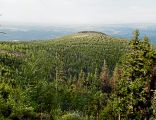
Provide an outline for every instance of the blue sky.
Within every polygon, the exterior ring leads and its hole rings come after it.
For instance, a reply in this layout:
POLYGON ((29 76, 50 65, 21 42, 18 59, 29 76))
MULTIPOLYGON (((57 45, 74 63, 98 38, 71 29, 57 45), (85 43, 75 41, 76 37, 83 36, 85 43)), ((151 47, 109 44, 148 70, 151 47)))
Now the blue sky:
POLYGON ((15 23, 20 24, 24 23, 35 24, 111 24, 132 23, 156 23, 156 0, 0 0, 0 23, 15 23))

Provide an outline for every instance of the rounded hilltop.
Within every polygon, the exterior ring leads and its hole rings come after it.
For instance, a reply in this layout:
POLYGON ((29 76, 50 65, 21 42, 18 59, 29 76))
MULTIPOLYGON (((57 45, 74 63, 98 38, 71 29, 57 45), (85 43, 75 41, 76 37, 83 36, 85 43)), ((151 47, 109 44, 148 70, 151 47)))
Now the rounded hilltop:
POLYGON ((69 37, 78 38, 87 38, 85 39, 89 38, 93 38, 93 37, 97 39, 102 38, 113 38, 111 36, 101 32, 93 31, 81 31, 76 33, 68 36, 71 36, 69 37))
POLYGON ((108 35, 102 32, 94 31, 82 31, 78 32, 78 34, 82 34, 80 33, 85 34, 92 34, 101 35, 108 36, 108 35))
POLYGON ((117 43, 124 42, 124 44, 127 40, 114 37, 110 35, 105 34, 105 33, 94 31, 81 31, 79 32, 65 36, 52 40, 53 42, 58 43, 56 42, 67 44, 67 42, 68 42, 72 43, 71 42, 75 44, 79 44, 84 43, 87 45, 92 43, 92 44, 96 45, 94 44, 103 44, 103 42, 105 43, 106 41, 115 42, 119 42, 117 43))

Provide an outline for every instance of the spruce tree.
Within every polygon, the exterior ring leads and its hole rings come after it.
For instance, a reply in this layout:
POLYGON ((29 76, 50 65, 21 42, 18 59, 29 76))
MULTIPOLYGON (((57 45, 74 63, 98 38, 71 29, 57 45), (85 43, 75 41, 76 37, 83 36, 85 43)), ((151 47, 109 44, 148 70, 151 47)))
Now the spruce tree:
POLYGON ((149 41, 147 37, 146 36, 142 42, 139 38, 139 32, 140 31, 136 30, 133 35, 133 39, 130 41, 129 46, 129 51, 126 55, 125 60, 122 64, 122 69, 123 73, 122 74, 121 79, 119 79, 117 96, 118 96, 118 106, 119 118, 124 119, 134 119, 138 120, 143 119, 149 119, 150 113, 150 104, 151 106, 149 95, 150 87, 148 84, 150 83, 150 79, 151 71, 153 67, 155 58, 156 58, 156 54, 152 49, 149 43, 149 41))
POLYGON ((122 72, 121 68, 117 65, 114 70, 113 73, 113 75, 111 81, 111 86, 113 91, 115 91, 117 86, 118 79, 120 78, 122 72))
POLYGON ((106 93, 110 93, 111 91, 111 87, 109 77, 109 72, 108 67, 105 60, 104 61, 102 69, 100 78, 102 83, 102 91, 106 93))
POLYGON ((82 69, 79 74, 77 84, 78 88, 81 88, 85 79, 85 74, 82 69))

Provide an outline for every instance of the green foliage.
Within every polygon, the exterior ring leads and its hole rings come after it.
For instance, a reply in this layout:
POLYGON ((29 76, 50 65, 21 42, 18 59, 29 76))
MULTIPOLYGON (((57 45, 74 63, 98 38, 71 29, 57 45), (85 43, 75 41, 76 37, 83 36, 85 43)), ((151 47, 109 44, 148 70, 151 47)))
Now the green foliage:
POLYGON ((33 114, 33 109, 34 108, 30 107, 29 103, 26 103, 25 100, 24 96, 25 97, 24 95, 23 97, 21 90, 19 89, 15 89, 10 86, 10 85, 3 83, 1 83, 0 86, 0 116, 3 118, 8 119, 12 119, 16 118, 20 119, 25 117, 28 118, 35 116, 33 114))
MULTIPOLYGON (((151 96, 148 98, 148 87, 146 83, 150 82, 150 75, 152 67, 154 66, 155 54, 150 45, 147 37, 144 38, 144 41, 140 41, 138 31, 136 31, 133 38, 128 47, 128 43, 126 40, 115 38, 96 32, 78 33, 73 35, 67 36, 53 40, 45 41, 19 42, 0 42, 0 119, 8 120, 11 119, 28 120, 26 119, 35 120, 87 120, 109 120, 121 118, 126 119, 141 118, 145 116, 145 113, 149 113, 148 108, 150 108, 151 101, 151 96), (127 54, 123 57, 126 52, 127 54)), ((153 106, 152 108, 154 112, 154 101, 153 106)))
POLYGON ((156 116, 156 92, 155 90, 154 95, 152 101, 152 106, 154 119, 156 116))
POLYGON ((119 114, 121 118, 132 119, 139 119, 146 118, 148 119, 151 113, 150 112, 149 108, 151 98, 149 97, 150 91, 150 85, 149 87, 150 81, 151 71, 153 67, 156 58, 156 54, 155 51, 152 50, 150 44, 148 43, 148 39, 146 36, 143 41, 140 40, 138 34, 139 36, 139 32, 137 31, 136 31, 132 40, 129 45, 130 45, 130 50, 125 59, 127 61, 123 61, 122 67, 123 71, 121 78, 118 85, 118 89, 117 93, 119 101, 118 110, 119 108, 119 114))
POLYGON ((60 120, 82 120, 81 116, 77 113, 68 113, 64 115, 63 115, 60 120))
POLYGON ((56 98, 56 94, 58 94, 56 92, 55 85, 51 83, 51 84, 48 83, 44 81, 42 82, 37 83, 35 86, 29 88, 27 92, 28 96, 30 96, 30 98, 32 105, 34 105, 36 111, 43 113, 44 112, 52 112, 50 111, 56 109, 57 105, 57 102, 59 102, 59 100, 60 99, 56 98))

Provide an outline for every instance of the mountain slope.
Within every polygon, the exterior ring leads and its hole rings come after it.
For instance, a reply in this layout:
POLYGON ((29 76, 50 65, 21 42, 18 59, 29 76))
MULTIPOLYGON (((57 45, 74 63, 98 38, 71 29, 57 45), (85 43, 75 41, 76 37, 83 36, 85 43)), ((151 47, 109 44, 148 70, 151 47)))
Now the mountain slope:
MULTIPOLYGON (((110 71, 110 75, 111 75, 114 68, 120 57, 122 56, 126 49, 127 41, 122 39, 112 37, 103 33, 96 32, 92 31, 84 32, 85 31, 74 34, 66 36, 52 40, 44 41, 21 42, 1 42, 0 45, 0 49, 4 51, 4 50, 13 51, 19 54, 19 53, 23 55, 22 56, 24 63, 26 63, 24 67, 26 69, 28 69, 29 73, 30 71, 29 76, 34 77, 40 76, 40 78, 45 79, 54 79, 54 77, 58 68, 60 69, 57 71, 61 71, 68 76, 78 76, 78 75, 82 69, 85 73, 94 73, 96 68, 97 69, 99 73, 103 65, 104 59, 108 65, 110 71), (34 63, 34 66, 29 66, 34 63), (34 76, 30 73, 33 72, 34 76), (32 68, 31 70, 29 69, 32 68)), ((13 55, 11 55, 15 57, 17 56, 13 55)))

